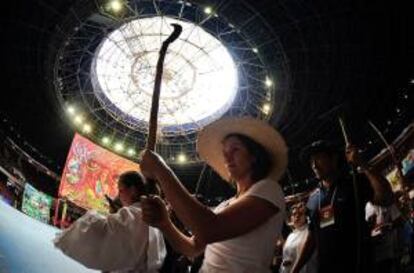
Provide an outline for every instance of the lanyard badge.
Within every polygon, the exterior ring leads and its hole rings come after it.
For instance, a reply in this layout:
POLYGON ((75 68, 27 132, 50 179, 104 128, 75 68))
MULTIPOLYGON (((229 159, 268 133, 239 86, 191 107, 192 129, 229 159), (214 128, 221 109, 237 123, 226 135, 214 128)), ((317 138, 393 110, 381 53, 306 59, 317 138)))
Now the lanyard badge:
POLYGON ((332 225, 335 223, 334 216, 334 209, 332 205, 328 205, 320 209, 319 213, 320 221, 320 228, 324 228, 328 226, 332 225))
POLYGON ((330 204, 321 208, 321 197, 319 193, 319 216, 320 228, 324 228, 332 225, 335 224, 334 211, 334 207, 333 205, 337 189, 336 187, 330 201, 330 204))

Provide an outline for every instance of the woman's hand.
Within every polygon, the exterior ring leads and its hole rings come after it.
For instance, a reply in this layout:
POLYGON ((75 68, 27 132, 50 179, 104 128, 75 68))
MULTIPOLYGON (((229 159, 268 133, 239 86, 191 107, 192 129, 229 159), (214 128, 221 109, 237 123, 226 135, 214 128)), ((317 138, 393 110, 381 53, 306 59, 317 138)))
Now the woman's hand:
POLYGON ((142 217, 143 221, 150 225, 161 229, 167 225, 168 225, 170 221, 168 212, 165 204, 162 199, 158 196, 142 196, 141 199, 142 217))
POLYGON ((156 179, 157 174, 166 169, 168 169, 168 167, 162 158, 157 154, 149 150, 144 150, 141 156, 140 170, 145 177, 152 179, 156 179))

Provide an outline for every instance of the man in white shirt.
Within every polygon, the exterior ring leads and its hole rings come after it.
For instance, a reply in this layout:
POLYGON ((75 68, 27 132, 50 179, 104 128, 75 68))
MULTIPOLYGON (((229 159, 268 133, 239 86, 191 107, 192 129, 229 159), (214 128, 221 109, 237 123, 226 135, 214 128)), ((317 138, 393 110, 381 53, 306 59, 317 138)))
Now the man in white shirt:
POLYGON ((144 193, 145 179, 140 173, 131 171, 121 175, 118 182, 119 197, 123 207, 116 212, 107 216, 101 215, 94 211, 89 211, 56 237, 54 241, 56 247, 62 250, 62 252, 81 263, 87 267, 103 271, 137 273, 150 273, 157 272, 163 262, 166 255, 166 250, 162 234, 157 229, 150 227, 142 221, 141 217, 142 213, 139 200, 144 193))
POLYGON ((374 268, 374 272, 392 272, 395 265, 396 252, 397 246, 397 233, 394 225, 401 216, 401 213, 395 204, 388 206, 382 206, 374 204, 371 202, 367 202, 365 209, 365 216, 370 228, 371 242, 373 246, 374 268))

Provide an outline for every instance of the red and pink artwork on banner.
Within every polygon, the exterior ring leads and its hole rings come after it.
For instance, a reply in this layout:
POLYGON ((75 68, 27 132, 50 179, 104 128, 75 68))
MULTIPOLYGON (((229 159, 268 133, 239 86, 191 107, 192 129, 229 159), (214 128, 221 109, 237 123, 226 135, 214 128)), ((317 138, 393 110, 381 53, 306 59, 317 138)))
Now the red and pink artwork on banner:
POLYGON ((119 156, 95 144, 89 140, 77 134, 74 138, 67 158, 65 167, 62 176, 59 191, 59 196, 65 198, 86 209, 94 209, 101 212, 108 212, 108 205, 104 196, 106 194, 113 198, 117 196, 117 180, 120 174, 126 171, 139 170, 138 164, 119 156))

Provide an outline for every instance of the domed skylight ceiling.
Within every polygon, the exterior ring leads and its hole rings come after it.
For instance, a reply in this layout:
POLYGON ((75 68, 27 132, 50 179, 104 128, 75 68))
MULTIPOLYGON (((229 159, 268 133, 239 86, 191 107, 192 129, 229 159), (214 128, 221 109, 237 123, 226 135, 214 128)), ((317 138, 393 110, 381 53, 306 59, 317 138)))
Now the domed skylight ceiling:
POLYGON ((111 101, 112 107, 107 107, 106 111, 114 111, 114 106, 128 118, 140 123, 148 121, 154 84, 154 78, 159 50, 163 40, 167 38, 172 31, 171 23, 178 23, 183 27, 183 31, 179 39, 170 46, 165 60, 161 93, 159 119, 160 126, 190 125, 193 123, 206 124, 218 118, 226 112, 232 104, 237 92, 238 86, 237 70, 233 60, 227 49, 220 41, 200 27, 192 23, 166 17, 156 16, 154 17, 137 19, 122 25, 107 36, 101 43, 95 54, 91 69, 91 73, 94 92, 101 101, 103 106, 108 105, 107 100, 111 101))

